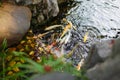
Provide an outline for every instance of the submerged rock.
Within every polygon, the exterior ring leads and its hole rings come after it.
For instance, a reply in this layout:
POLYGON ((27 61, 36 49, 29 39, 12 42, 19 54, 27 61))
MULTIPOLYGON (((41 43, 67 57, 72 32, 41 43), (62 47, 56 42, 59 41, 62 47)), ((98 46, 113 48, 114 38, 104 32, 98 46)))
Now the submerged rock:
POLYGON ((5 3, 3 3, 0 8, 0 45, 5 37, 6 38, 8 43, 8 46, 10 46, 14 44, 19 42, 28 30, 30 26, 31 14, 31 10, 30 12, 29 8, 21 6, 16 6, 11 4, 5 3))

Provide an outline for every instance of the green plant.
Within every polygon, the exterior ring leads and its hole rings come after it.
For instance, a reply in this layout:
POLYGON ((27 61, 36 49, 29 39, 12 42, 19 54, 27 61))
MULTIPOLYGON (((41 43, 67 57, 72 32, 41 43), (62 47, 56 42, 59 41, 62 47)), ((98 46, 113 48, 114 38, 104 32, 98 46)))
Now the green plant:
POLYGON ((46 74, 50 72, 55 72, 53 71, 58 72, 67 72, 77 77, 82 79, 83 80, 87 80, 86 75, 85 77, 83 72, 85 71, 83 70, 78 71, 75 67, 73 67, 72 63, 63 62, 63 58, 54 59, 54 57, 53 56, 49 56, 49 58, 43 57, 42 56, 42 61, 40 63, 36 63, 36 62, 28 58, 23 58, 27 61, 25 62, 29 62, 27 64, 21 65, 21 68, 23 68, 27 71, 25 72, 29 71, 29 73, 40 74, 46 74))
MULTIPOLYGON (((1 46, 0 47, 0 62, 2 62, 2 64, 0 66, 2 69, 0 69, 2 72, 0 74, 1 76, 0 77, 3 76, 1 77, 5 77, 5 58, 6 54, 5 51, 6 53, 5 49, 7 46, 7 42, 5 38, 1 46)), ((3 80, 4 80, 4 79, 3 78, 3 80)))
POLYGON ((86 77, 82 74, 83 72, 82 70, 78 71, 75 67, 73 67, 72 63, 65 62, 63 57, 59 58, 54 58, 54 55, 44 56, 41 57, 41 62, 38 62, 40 63, 34 61, 30 58, 29 57, 26 53, 22 52, 17 52, 15 51, 9 52, 7 48, 7 42, 8 41, 4 40, 0 49, 0 62, 2 62, 2 64, 0 66, 0 79, 3 80, 29 80, 29 78, 28 77, 34 74, 47 74, 47 73, 56 71, 63 72, 67 72, 75 76, 82 78, 82 80, 86 80, 86 77))
POLYGON ((7 45, 7 41, 5 38, 1 46, 0 47, 0 62, 3 64, 0 64, 0 79, 3 80, 20 80, 20 78, 24 78, 24 76, 27 80, 27 77, 25 76, 25 72, 21 70, 20 72, 19 65, 23 64, 22 63, 21 60, 23 60, 22 57, 25 56, 25 53, 21 52, 8 52, 7 45))

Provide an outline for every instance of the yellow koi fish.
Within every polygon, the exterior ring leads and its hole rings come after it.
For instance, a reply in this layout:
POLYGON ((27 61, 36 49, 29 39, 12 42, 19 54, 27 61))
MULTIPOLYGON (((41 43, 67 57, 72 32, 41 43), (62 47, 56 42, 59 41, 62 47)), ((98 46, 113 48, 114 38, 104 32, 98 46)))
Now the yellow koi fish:
POLYGON ((83 39, 84 44, 86 42, 88 38, 88 34, 90 33, 86 32, 83 39))

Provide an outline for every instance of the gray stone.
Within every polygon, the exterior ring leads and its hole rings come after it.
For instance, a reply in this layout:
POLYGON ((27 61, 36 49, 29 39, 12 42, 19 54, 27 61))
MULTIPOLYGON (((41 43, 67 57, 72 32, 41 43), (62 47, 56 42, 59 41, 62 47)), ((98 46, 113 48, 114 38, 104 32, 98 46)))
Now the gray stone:
POLYGON ((120 48, 120 39, 110 39, 112 40, 107 40, 99 42, 97 42, 92 46, 91 47, 89 54, 87 57, 87 59, 85 61, 85 66, 87 69, 92 67, 99 63, 101 63, 108 59, 117 55, 120 51, 119 46, 120 48))
POLYGON ((120 55, 120 37, 118 40, 117 38, 114 42, 112 49, 112 56, 110 57, 115 57, 116 55, 120 55))
POLYGON ((38 24, 39 25, 43 24, 52 18, 56 16, 57 16, 58 12, 59 14, 59 9, 58 5, 57 0, 44 0, 42 1, 38 2, 40 1, 33 1, 33 4, 32 2, 33 5, 29 5, 31 10, 33 14, 32 24, 35 26, 37 25, 38 28, 38 24))
POLYGON ((90 80, 119 80, 120 78, 120 63, 119 65, 120 61, 120 55, 118 56, 117 56, 113 58, 111 58, 105 61, 104 63, 98 64, 94 67, 88 70, 86 74, 86 75, 89 79, 90 80))
POLYGON ((94 58, 94 60, 92 59, 90 59, 90 62, 94 63, 94 65, 90 64, 92 63, 85 64, 88 66, 92 66, 88 68, 86 75, 90 80, 119 80, 120 78, 120 63, 119 65, 120 61, 120 48, 119 50, 120 46, 120 39, 114 39, 110 40, 104 41, 100 43, 97 43, 95 47, 91 47, 94 49, 97 48, 96 51, 90 51, 92 52, 92 56, 90 56, 94 58), (99 60, 103 60, 101 62, 99 61, 98 60, 99 57, 99 60), (97 57, 95 56, 98 55, 97 57))
POLYGON ((38 74, 33 76, 30 80, 75 80, 75 77, 67 73, 63 72, 54 72, 50 73, 43 75, 38 74))
POLYGON ((109 58, 112 54, 112 45, 113 47, 112 41, 114 40, 104 40, 106 41, 97 42, 92 46, 91 47, 90 51, 88 55, 85 63, 86 63, 85 67, 86 65, 86 68, 90 68, 97 64, 98 63, 104 62, 105 60, 109 58))
POLYGON ((59 11, 57 0, 46 0, 45 3, 47 3, 47 7, 45 11, 44 9, 44 15, 47 11, 48 12, 47 16, 50 15, 53 17, 57 16, 57 15, 59 11))

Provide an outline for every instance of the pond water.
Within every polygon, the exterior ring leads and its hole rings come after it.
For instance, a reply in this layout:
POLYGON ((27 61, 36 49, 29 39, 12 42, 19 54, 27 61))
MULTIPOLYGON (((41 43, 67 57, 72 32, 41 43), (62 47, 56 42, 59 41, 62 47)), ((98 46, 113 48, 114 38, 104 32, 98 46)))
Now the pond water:
POLYGON ((71 9, 68 13, 67 19, 69 20, 75 25, 79 28, 81 29, 81 27, 84 28, 82 27, 87 27, 94 28, 101 34, 99 35, 107 36, 107 38, 111 38, 116 37, 118 32, 119 32, 120 28, 120 4, 119 6, 120 0, 77 0, 75 1, 79 2, 76 6, 71 9))
POLYGON ((77 27, 77 31, 72 30, 71 32, 72 34, 71 38, 70 38, 68 43, 64 45, 65 51, 69 52, 70 51, 72 50, 77 43, 79 43, 79 47, 78 45, 73 53, 73 57, 72 55, 71 59, 78 63, 81 59, 82 58, 86 58, 89 52, 90 46, 98 41, 106 40, 109 39, 113 38, 117 38, 119 37, 120 29, 120 0, 75 0, 76 6, 75 6, 68 11, 66 18, 73 23, 73 25, 77 27), (86 33, 87 32, 89 33, 88 37, 89 37, 86 43, 83 42, 83 39, 86 33))
MULTIPOLYGON (((71 9, 71 5, 68 4, 70 8, 70 9, 68 8, 66 17, 64 16, 67 20, 71 22, 73 26, 76 26, 76 30, 72 29, 68 32, 71 32, 67 35, 65 36, 69 36, 69 41, 68 39, 67 43, 62 44, 58 44, 62 46, 59 46, 59 47, 61 51, 57 52, 53 51, 57 54, 61 53, 68 54, 72 51, 72 52, 71 56, 66 59, 67 61, 71 61, 71 59, 74 63, 76 65, 81 62, 81 59, 86 59, 89 54, 90 47, 97 42, 99 42, 103 40, 113 39, 114 38, 118 38, 120 33, 120 4, 119 6, 120 0, 75 0, 73 3, 73 4, 71 9), (86 41, 83 40, 86 34, 87 33, 88 33, 87 37, 88 37, 86 41)), ((47 35, 51 36, 51 34, 52 34, 55 35, 52 33, 47 35)), ((46 42, 51 42, 47 40, 46 42)), ((48 38, 50 39, 50 37, 48 38)), ((53 50, 55 50, 54 48, 53 50)), ((63 10, 64 12, 64 9, 63 10)), ((62 14, 62 11, 61 12, 62 14)))

